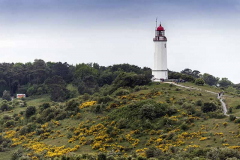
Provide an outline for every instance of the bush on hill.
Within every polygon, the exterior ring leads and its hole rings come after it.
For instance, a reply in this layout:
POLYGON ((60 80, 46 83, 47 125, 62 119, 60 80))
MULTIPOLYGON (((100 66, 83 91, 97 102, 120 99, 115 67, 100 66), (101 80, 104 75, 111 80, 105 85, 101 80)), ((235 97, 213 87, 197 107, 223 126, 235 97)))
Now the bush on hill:
POLYGON ((36 112, 36 107, 34 106, 30 106, 26 108, 26 112, 25 116, 28 118, 35 114, 36 112))
POLYGON ((129 87, 133 88, 138 85, 145 85, 150 83, 152 77, 147 75, 142 74, 138 75, 134 73, 126 73, 122 72, 124 73, 119 74, 115 80, 113 82, 113 87, 111 91, 109 92, 111 93, 118 89, 118 88, 123 87, 129 87))
POLYGON ((205 102, 201 108, 202 112, 207 113, 208 112, 212 112, 217 110, 217 105, 213 102, 206 102, 206 104, 205 102))
POLYGON ((201 86, 204 85, 205 82, 204 81, 202 78, 199 78, 195 80, 195 84, 200 86, 201 84, 201 86))
MULTIPOLYGON (((169 116, 176 113, 178 111, 174 108, 172 108, 165 104, 158 103, 153 100, 144 100, 124 106, 116 110, 115 110, 109 114, 109 119, 112 120, 119 121, 121 118, 121 124, 118 125, 121 126, 125 126, 127 120, 127 126, 125 127, 131 127, 138 128, 136 127, 150 128, 155 125, 153 121, 168 114, 169 116)), ((162 126, 157 126, 160 127, 162 126)))
POLYGON ((10 109, 9 105, 5 102, 2 102, 1 107, 1 111, 5 111, 10 110, 10 109))

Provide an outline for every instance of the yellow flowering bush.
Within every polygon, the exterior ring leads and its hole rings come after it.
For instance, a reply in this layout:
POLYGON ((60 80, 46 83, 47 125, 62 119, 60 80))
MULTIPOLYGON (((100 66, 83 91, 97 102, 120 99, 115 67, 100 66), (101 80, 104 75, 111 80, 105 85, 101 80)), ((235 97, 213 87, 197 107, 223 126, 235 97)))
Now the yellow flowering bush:
POLYGON ((89 102, 85 102, 80 105, 79 108, 80 109, 86 108, 96 104, 98 102, 94 101, 87 101, 89 102))

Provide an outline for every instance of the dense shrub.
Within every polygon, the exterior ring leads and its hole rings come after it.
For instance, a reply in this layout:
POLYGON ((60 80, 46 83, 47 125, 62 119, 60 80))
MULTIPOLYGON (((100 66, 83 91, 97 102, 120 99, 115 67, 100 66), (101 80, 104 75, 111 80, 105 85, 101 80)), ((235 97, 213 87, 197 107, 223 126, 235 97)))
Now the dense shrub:
POLYGON ((34 106, 31 106, 27 107, 25 116, 28 118, 30 117, 36 113, 36 107, 34 106))
POLYGON ((227 117, 220 111, 216 112, 208 112, 207 115, 211 118, 221 119, 227 117))
POLYGON ((148 148, 145 152, 146 157, 149 158, 153 157, 157 157, 162 154, 162 151, 157 148, 153 147, 149 147, 151 148, 148 148))
POLYGON ((134 87, 134 91, 136 92, 142 90, 147 90, 149 88, 145 86, 138 86, 138 85, 134 87))
POLYGON ((195 80, 195 84, 198 85, 204 85, 205 82, 204 81, 202 78, 198 78, 195 80))
MULTIPOLYGON (((109 119, 111 120, 118 121, 123 118, 127 120, 127 127, 132 127, 136 129, 140 128, 139 127, 147 128, 151 128, 156 125, 155 124, 153 121, 157 118, 159 118, 167 114, 168 112, 168 107, 170 107, 166 104, 157 103, 156 101, 152 100, 143 100, 138 102, 124 106, 116 110, 113 110, 109 115, 109 119)), ((169 112, 170 113, 169 116, 174 113, 175 109, 170 109, 169 112)))
POLYGON ((11 101, 11 97, 10 92, 5 90, 3 93, 2 99, 4 100, 11 101))
POLYGON ((22 158, 23 152, 23 150, 21 149, 19 149, 17 150, 12 153, 11 160, 18 160, 21 156, 22 158))
POLYGON ((206 153, 206 158, 211 159, 209 160, 214 160, 218 159, 223 160, 230 158, 234 158, 238 159, 240 158, 240 154, 239 151, 233 149, 227 148, 211 148, 211 150, 206 153))
POLYGON ((7 121, 5 120, 11 120, 13 118, 9 115, 5 115, 3 116, 3 120, 7 121))
POLYGON ((240 118, 237 119, 236 118, 234 122, 236 123, 240 123, 240 118))
POLYGON ((183 107, 187 112, 187 113, 191 115, 195 113, 196 111, 195 107, 192 103, 186 102, 182 105, 182 109, 183 107))
POLYGON ((55 118, 57 120, 62 120, 66 118, 67 116, 67 115, 66 111, 62 111, 62 112, 58 114, 55 118))
POLYGON ((11 140, 7 139, 5 139, 1 134, 0 137, 0 153, 3 152, 8 151, 11 145, 11 140))
POLYGON ((76 99, 73 99, 69 100, 66 104, 66 109, 64 110, 74 111, 78 112, 79 110, 79 104, 77 100, 76 99))
POLYGON ((156 115, 155 110, 156 110, 154 105, 152 104, 144 104, 140 109, 141 118, 145 118, 153 120, 151 119, 155 119, 156 115))
POLYGON ((40 105, 40 109, 43 110, 44 110, 50 107, 50 104, 48 103, 42 103, 44 104, 40 105))
POLYGON ((174 106, 168 106, 166 113, 169 115, 173 115, 173 114, 177 113, 178 109, 174 106))
POLYGON ((15 123, 14 120, 9 120, 5 122, 4 126, 8 128, 14 126, 15 123))
POLYGON ((130 94, 129 90, 125 89, 119 89, 114 92, 114 93, 116 96, 120 96, 130 94))
POLYGON ((113 98, 109 96, 102 96, 98 98, 97 103, 99 104, 104 103, 104 104, 109 102, 113 100, 113 98))
POLYGON ((2 103, 1 105, 1 109, 2 111, 6 111, 10 109, 8 104, 6 103, 2 103))
POLYGON ((143 74, 127 73, 123 72, 122 74, 121 72, 113 82, 113 87, 111 91, 109 92, 113 92, 117 89, 121 87, 132 87, 132 88, 138 85, 145 85, 151 82, 151 80, 152 76, 147 74, 143 74))
POLYGON ((234 108, 239 109, 240 109, 240 105, 238 105, 234 108))
POLYGON ((183 123, 180 127, 181 129, 185 131, 189 129, 189 126, 185 123, 183 123))
POLYGON ((20 130, 19 133, 20 135, 24 135, 28 133, 28 127, 27 126, 23 126, 20 130))
POLYGON ((104 153, 98 153, 97 158, 99 160, 106 160, 107 158, 106 154, 104 153))
POLYGON ((118 122, 118 128, 121 129, 128 127, 127 126, 127 120, 125 118, 121 118, 118 122))
POLYGON ((204 104, 201 108, 201 109, 204 113, 216 111, 217 107, 215 103, 213 102, 208 102, 204 103, 204 104))
POLYGON ((91 111, 95 113, 101 113, 103 109, 101 104, 97 104, 92 106, 91 107, 91 111))
POLYGON ((47 87, 46 86, 42 84, 38 85, 35 84, 33 85, 29 87, 28 87, 27 91, 27 95, 29 96, 38 95, 42 95, 47 93, 47 87))
POLYGON ((202 100, 197 100, 196 103, 197 106, 202 106, 203 104, 202 100))
POLYGON ((236 118, 236 116, 232 115, 230 115, 229 118, 230 121, 234 121, 236 118))

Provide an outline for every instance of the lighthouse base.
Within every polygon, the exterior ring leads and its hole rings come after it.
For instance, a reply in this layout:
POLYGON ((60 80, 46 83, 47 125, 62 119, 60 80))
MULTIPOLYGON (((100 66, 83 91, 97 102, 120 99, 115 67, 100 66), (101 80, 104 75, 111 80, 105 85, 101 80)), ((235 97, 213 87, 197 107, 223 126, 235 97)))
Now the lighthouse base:
POLYGON ((159 81, 168 79, 168 70, 152 70, 152 74, 153 76, 152 81, 154 81, 159 82, 159 81))

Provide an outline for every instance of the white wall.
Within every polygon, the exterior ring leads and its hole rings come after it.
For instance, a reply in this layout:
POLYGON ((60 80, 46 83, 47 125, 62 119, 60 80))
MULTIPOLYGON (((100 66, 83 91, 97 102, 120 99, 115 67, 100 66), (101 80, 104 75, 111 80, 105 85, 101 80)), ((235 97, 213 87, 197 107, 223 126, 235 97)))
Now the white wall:
POLYGON ((154 78, 161 79, 161 78, 166 79, 168 79, 167 62, 167 46, 166 41, 154 41, 155 46, 154 61, 153 71, 152 73, 154 76, 154 78))

